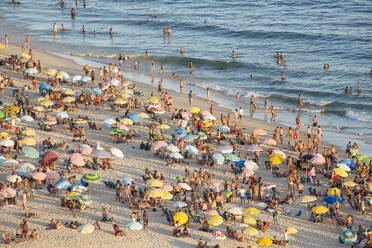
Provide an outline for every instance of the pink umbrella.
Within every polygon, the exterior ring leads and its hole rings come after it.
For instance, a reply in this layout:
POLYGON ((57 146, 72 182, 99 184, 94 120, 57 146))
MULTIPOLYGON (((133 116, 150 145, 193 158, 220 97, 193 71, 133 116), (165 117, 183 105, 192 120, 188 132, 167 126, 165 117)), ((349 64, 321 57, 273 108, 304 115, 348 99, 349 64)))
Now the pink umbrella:
POLYGON ((277 142, 273 139, 267 139, 265 140, 264 140, 263 144, 272 145, 277 145, 277 142))
POLYGON ((208 210, 204 212, 204 215, 209 216, 219 215, 219 214, 216 210, 210 209, 212 210, 208 210))
POLYGON ((326 162, 325 158, 321 155, 320 156, 316 156, 311 159, 310 162, 315 165, 322 165, 326 162))
POLYGON ((267 135, 267 132, 264 130, 259 128, 255 128, 251 131, 255 134, 258 135, 267 135))
POLYGON ((190 118, 190 113, 186 112, 182 112, 181 115, 184 120, 189 120, 190 118))
POLYGON ((248 169, 244 169, 241 174, 241 177, 249 177, 253 175, 255 173, 253 171, 248 169))
POLYGON ((203 111, 200 111, 200 114, 203 116, 211 116, 212 115, 209 111, 205 110, 201 110, 203 111))
POLYGON ((156 141, 151 148, 152 151, 155 151, 163 147, 166 147, 167 145, 167 143, 163 141, 156 141))
POLYGON ((76 145, 76 150, 81 153, 86 154, 91 154, 91 153, 93 149, 88 145, 80 146, 82 145, 76 145))
POLYGON ((120 129, 125 131, 128 132, 129 130, 129 128, 125 125, 123 124, 119 126, 120 129))
POLYGON ((42 172, 35 172, 31 174, 31 177, 36 180, 42 180, 46 179, 46 174, 42 172))
POLYGON ((164 191, 170 192, 173 191, 173 187, 170 185, 164 185, 160 188, 164 191))
POLYGON ((45 174, 47 179, 52 180, 57 180, 61 177, 60 176, 57 172, 53 171, 47 171, 45 174))
POLYGON ((0 195, 4 197, 5 198, 12 198, 16 196, 16 190, 12 188, 6 187, 8 188, 5 188, 0 191, 0 195))
POLYGON ((74 153, 70 156, 71 162, 71 163, 77 166, 81 166, 80 167, 85 165, 84 157, 79 153, 74 153))

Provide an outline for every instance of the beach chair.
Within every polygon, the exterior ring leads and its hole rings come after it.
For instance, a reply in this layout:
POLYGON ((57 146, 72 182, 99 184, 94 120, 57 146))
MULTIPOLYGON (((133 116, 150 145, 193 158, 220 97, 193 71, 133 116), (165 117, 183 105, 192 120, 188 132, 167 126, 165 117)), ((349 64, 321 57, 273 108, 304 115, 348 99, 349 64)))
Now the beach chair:
POLYGON ((302 215, 302 209, 301 209, 297 212, 296 216, 299 217, 302 215))

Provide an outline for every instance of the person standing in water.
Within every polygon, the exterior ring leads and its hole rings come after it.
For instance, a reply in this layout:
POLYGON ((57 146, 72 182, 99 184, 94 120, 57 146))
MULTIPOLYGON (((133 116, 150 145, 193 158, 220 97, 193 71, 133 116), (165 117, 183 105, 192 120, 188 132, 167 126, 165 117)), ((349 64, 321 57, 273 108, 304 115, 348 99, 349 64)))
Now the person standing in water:
POLYGON ((274 106, 272 106, 271 109, 271 113, 272 115, 271 120, 272 122, 276 122, 276 119, 277 115, 275 111, 274 106))
POLYGON ((207 90, 206 90, 208 102, 210 102, 210 90, 208 87, 207 90))
POLYGON ((284 81, 286 77, 285 76, 284 72, 281 72, 281 80, 284 81))
POLYGON ((25 38, 25 42, 24 47, 30 49, 31 48, 30 45, 30 36, 27 34, 25 38))
POLYGON ((8 47, 9 39, 8 41, 8 36, 6 33, 4 37, 4 41, 5 45, 4 43, 6 49, 8 47))
POLYGON ((82 33, 85 34, 86 30, 86 28, 84 24, 81 29, 82 33))
POLYGON ((164 68, 163 63, 160 63, 160 68, 159 72, 162 73, 166 72, 165 71, 164 68))
POLYGON ((151 61, 151 72, 155 72, 155 62, 153 61, 151 61))
POLYGON ((265 111, 268 110, 269 106, 269 97, 266 97, 265 100, 265 105, 264 103, 265 111))
POLYGON ((182 46, 180 50, 181 56, 183 56, 184 52, 184 48, 182 46))
POLYGON ((184 83, 182 79, 180 81, 180 93, 183 94, 184 83))
POLYGON ((110 27, 109 32, 110 36, 113 36, 113 29, 114 28, 110 27))
POLYGON ((71 18, 74 19, 75 19, 76 12, 74 8, 72 8, 71 11, 71 18))
POLYGON ((238 91, 236 94, 236 105, 240 105, 239 104, 240 95, 238 91))
POLYGON ((301 108, 303 107, 303 103, 302 98, 300 93, 298 96, 298 101, 300 109, 301 108))
POLYGON ((234 49, 232 52, 232 57, 234 61, 236 57, 236 51, 234 49))
POLYGON ((360 83, 358 83, 357 92, 359 94, 361 94, 362 91, 360 83))
POLYGON ((64 24, 61 24, 61 30, 62 32, 66 31, 65 26, 64 28, 64 24))
POLYGON ((53 30, 54 34, 57 34, 58 32, 58 28, 56 23, 54 23, 53 26, 53 30))
POLYGON ((188 64, 189 70, 189 72, 191 75, 194 69, 193 66, 192 61, 189 61, 189 66, 188 64))
POLYGON ((191 105, 193 100, 193 94, 191 89, 188 95, 189 104, 191 105))

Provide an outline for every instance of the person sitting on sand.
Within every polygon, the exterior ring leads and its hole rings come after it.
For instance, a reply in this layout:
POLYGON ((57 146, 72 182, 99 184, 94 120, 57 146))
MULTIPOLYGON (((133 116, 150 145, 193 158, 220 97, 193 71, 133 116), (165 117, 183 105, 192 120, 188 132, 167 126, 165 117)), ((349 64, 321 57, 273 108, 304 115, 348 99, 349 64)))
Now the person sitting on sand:
POLYGON ((35 240, 39 238, 39 234, 37 230, 35 229, 31 232, 30 236, 31 240, 35 240))
POLYGON ((55 227, 57 230, 62 228, 64 226, 61 222, 60 220, 57 220, 55 227))
POLYGON ((124 233, 117 224, 113 224, 114 234, 116 236, 124 236, 124 233))

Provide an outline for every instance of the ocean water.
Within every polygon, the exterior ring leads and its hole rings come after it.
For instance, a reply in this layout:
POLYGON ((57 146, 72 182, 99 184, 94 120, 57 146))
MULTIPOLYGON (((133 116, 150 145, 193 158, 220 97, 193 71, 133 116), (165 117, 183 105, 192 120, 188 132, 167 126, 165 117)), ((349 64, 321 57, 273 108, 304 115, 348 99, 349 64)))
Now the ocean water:
MULTIPOLYGON (((149 74, 151 61, 164 64, 167 75, 178 73, 185 83, 185 90, 191 90, 205 97, 205 88, 211 88, 213 98, 231 109, 235 108, 234 93, 240 92, 242 105, 249 114, 249 97, 255 95, 259 108, 253 115, 258 118, 266 118, 262 106, 266 95, 277 110, 278 122, 294 126, 296 114, 300 114, 305 127, 311 124, 312 117, 317 114, 326 139, 343 147, 348 140, 360 142, 362 153, 372 155, 372 77, 369 73, 372 68, 372 2, 367 0, 351 1, 342 0, 328 1, 289 0, 245 1, 238 0, 220 1, 205 0, 197 1, 141 0, 87 0, 85 9, 82 0, 76 5, 74 0, 65 0, 65 7, 61 8, 58 1, 24 0, 24 4, 13 6, 9 2, 0 1, 0 36, 10 33, 10 41, 23 41, 24 31, 31 34, 31 44, 56 53, 79 56, 79 61, 102 64, 117 63, 113 55, 124 54, 140 62, 140 72, 134 72, 131 65, 126 65, 123 69, 129 77, 151 83, 151 77, 155 77, 154 84, 161 78, 159 73, 149 74), (277 51, 282 52, 289 66, 277 65, 274 56, 277 51), (52 23, 64 24, 67 30, 54 36, 52 32, 52 23), (163 36, 163 28, 172 27, 172 37, 163 36), (300 111, 297 102, 298 93, 302 95, 304 106, 300 111), (353 95, 344 95, 346 85, 354 89, 353 95), (188 69, 188 61, 193 61, 194 71, 190 76, 188 69), (70 15, 71 8, 75 8, 77 13, 74 21, 70 15), (359 82, 363 90, 360 95, 355 93, 359 82), (234 62, 231 57, 232 49, 238 53, 234 62), (107 32, 112 26, 115 34, 111 38, 107 32), (82 24, 88 28, 84 36, 81 31, 82 24), (329 71, 322 70, 325 63, 330 65, 329 71), (286 80, 281 80, 281 72, 285 72, 286 80), (183 57, 178 51, 184 46, 183 57), (144 56, 146 49, 151 56, 144 56), (93 29, 99 34, 92 34, 93 29)), ((165 86, 177 90, 179 79, 173 80, 168 77, 165 81, 165 86)))

